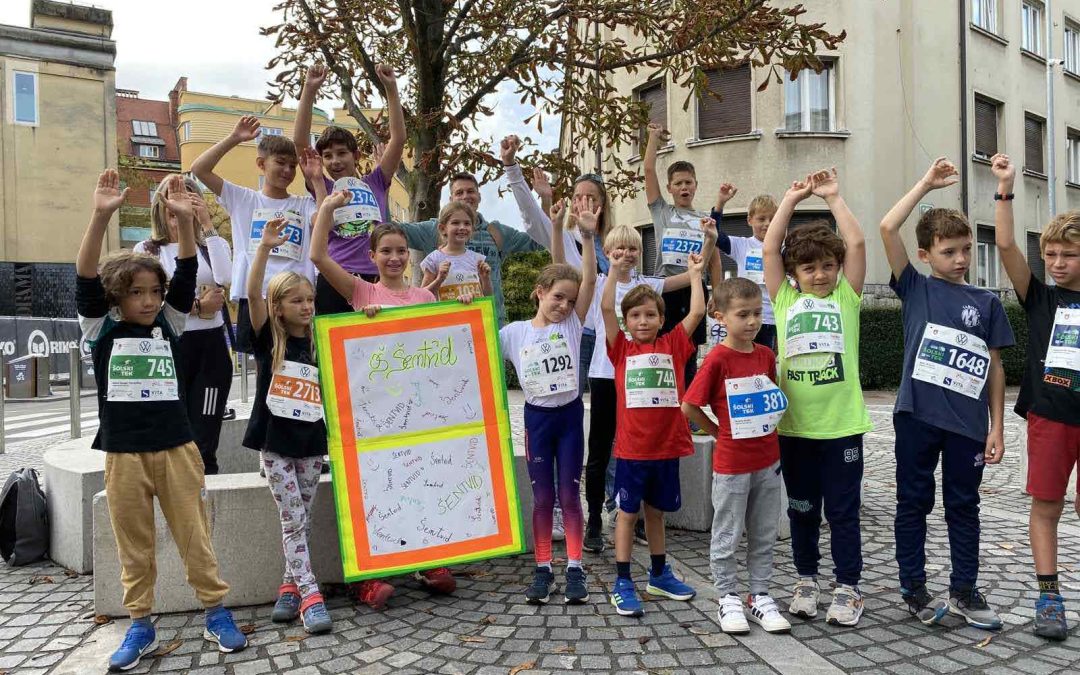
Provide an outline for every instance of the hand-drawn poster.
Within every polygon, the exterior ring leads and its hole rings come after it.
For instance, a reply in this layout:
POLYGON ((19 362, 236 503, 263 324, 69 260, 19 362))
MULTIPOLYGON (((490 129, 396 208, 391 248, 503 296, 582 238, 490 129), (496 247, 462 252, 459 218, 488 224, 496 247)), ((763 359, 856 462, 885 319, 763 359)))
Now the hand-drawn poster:
POLYGON ((494 304, 490 297, 466 306, 456 302, 385 308, 372 320, 361 313, 315 316, 315 335, 344 574, 349 581, 380 577, 520 552, 524 550, 520 510, 515 486, 510 428, 494 304))

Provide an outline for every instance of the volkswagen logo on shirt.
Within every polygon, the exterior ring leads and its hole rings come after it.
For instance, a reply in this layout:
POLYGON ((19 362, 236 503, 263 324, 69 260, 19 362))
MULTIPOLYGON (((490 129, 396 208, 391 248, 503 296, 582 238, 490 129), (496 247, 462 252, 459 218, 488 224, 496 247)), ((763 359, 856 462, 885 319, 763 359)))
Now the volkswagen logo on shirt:
POLYGON ((814 301, 812 299, 808 298, 803 300, 803 305, 804 309, 808 310, 812 309, 814 305, 814 301))
POLYGON ((654 366, 658 365, 660 361, 657 355, 651 355, 649 359, 649 361, 650 365, 654 366))
POLYGON ((145 354, 150 352, 152 348, 152 344, 148 341, 144 340, 139 342, 139 351, 145 354))

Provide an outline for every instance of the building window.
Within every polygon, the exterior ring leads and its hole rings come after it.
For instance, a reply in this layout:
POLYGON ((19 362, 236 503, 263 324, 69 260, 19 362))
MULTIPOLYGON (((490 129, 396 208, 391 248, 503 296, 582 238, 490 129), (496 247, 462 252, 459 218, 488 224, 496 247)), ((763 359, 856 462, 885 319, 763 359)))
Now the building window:
MULTIPOLYGON (((649 110, 649 122, 658 124, 667 128, 667 114, 666 87, 664 81, 657 81, 645 85, 637 89, 635 93, 635 98, 646 105, 649 110)), ((638 137, 639 147, 639 153, 644 151, 648 136, 647 129, 643 127, 639 131, 638 137)))
POLYGON ((819 132, 835 130, 834 102, 835 98, 833 70, 834 64, 827 61, 819 74, 810 69, 803 69, 793 82, 788 75, 785 81, 785 130, 790 131, 819 132))
POLYGON ((1042 118, 1029 114, 1025 114, 1025 159, 1024 170, 1045 175, 1044 156, 1045 134, 1045 122, 1042 118))
POLYGON ((137 136, 156 137, 158 136, 156 125, 156 123, 151 121, 145 121, 133 120, 132 122, 133 134, 137 136))
POLYGON ((1068 182, 1080 185, 1080 131, 1071 128, 1067 130, 1067 145, 1066 150, 1068 169, 1068 182))
POLYGON ((647 225, 639 228, 639 232, 642 239, 642 249, 640 261, 642 273, 646 275, 653 275, 655 272, 657 255, 656 250, 655 232, 653 225, 647 225))
POLYGON ((1027 51, 1039 55, 1043 55, 1043 31, 1044 21, 1043 4, 1025 0, 1022 4, 1022 35, 1021 48, 1027 51))
POLYGON ((154 145, 138 145, 138 151, 139 157, 145 158, 156 159, 160 157, 159 148, 154 145))
POLYGON ((975 285, 985 288, 998 288, 998 253, 994 237, 994 227, 978 225, 977 232, 976 256, 977 260, 975 285))
POLYGON ((186 121, 181 124, 180 128, 181 138, 185 141, 190 140, 191 134, 191 121, 186 121))
POLYGON ((1074 23, 1066 21, 1064 33, 1064 68, 1068 71, 1075 74, 1080 74, 1080 26, 1074 23))
POLYGON ((998 0, 971 0, 972 23, 985 30, 993 33, 997 33, 997 6, 998 0))
POLYGON ((975 154, 981 157, 988 158, 998 153, 998 118, 1001 105, 997 102, 977 95, 974 102, 975 136, 975 154))
POLYGON ((14 71, 13 84, 14 94, 13 98, 14 104, 14 120, 15 124, 37 125, 39 121, 38 113, 37 74, 33 73, 14 71))
POLYGON ((698 139, 719 138, 750 133, 752 124, 751 115, 752 86, 750 65, 747 63, 732 69, 712 70, 707 73, 708 89, 720 96, 720 101, 707 92, 698 101, 698 139))
POLYGON ((261 127, 261 132, 268 136, 279 136, 283 135, 283 129, 274 127, 261 127))

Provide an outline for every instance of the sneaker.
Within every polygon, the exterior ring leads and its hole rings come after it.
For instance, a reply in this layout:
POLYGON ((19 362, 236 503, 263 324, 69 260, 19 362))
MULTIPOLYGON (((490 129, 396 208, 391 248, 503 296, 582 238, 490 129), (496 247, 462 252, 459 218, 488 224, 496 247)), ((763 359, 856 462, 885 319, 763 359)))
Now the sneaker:
POLYGON ((1035 624, 1034 632, 1037 636, 1057 641, 1065 640, 1068 633, 1068 627, 1065 614, 1065 610, 1062 595, 1043 592, 1036 603, 1035 612, 1035 624))
POLYGON ((564 602, 567 604, 582 604, 587 602, 589 598, 589 594, 587 586, 587 577, 583 569, 579 566, 568 566, 566 573, 566 580, 564 590, 564 602))
POLYGON ((229 653, 244 649, 247 645, 247 638, 237 627, 230 612, 223 607, 219 607, 207 613, 205 630, 203 635, 206 640, 216 643, 220 652, 229 653))
POLYGON ((232 408, 226 408, 223 414, 222 419, 223 421, 227 421, 236 419, 236 410, 232 408))
POLYGON ((583 542, 583 548, 590 552, 599 554, 603 552, 604 548, 604 540, 602 534, 602 522, 598 514, 594 516, 590 514, 583 542))
POLYGON ((548 567, 542 566, 537 566, 534 572, 533 581, 527 588, 525 594, 527 604, 546 604, 554 587, 554 574, 548 567))
POLYGON ((826 618, 827 623, 831 625, 850 626, 855 626, 859 621, 863 612, 863 598, 857 586, 837 585, 833 593, 833 598, 828 610, 826 618))
POLYGON ((1002 621, 987 603, 984 597, 975 587, 967 591, 951 591, 948 606, 949 613, 963 617, 970 626, 990 630, 996 630, 1002 628, 1002 621))
POLYGON ((142 657, 154 651, 158 646, 155 629, 152 624, 147 624, 139 622, 133 622, 128 629, 120 646, 111 656, 109 662, 109 670, 114 672, 130 670, 138 665, 142 657))
POLYGON ((641 545, 647 545, 648 543, 644 520, 643 518, 639 518, 635 524, 634 535, 635 542, 641 545))
POLYGON ((553 518, 552 533, 551 537, 552 541, 565 541, 565 531, 563 521, 563 516, 562 509, 556 506, 553 510, 553 518))
POLYGON ((295 620, 299 616, 300 612, 301 597, 296 584, 283 584, 279 590, 279 595, 273 608, 271 618, 273 623, 287 623, 295 620))
POLYGON ((305 632, 312 634, 319 634, 331 632, 333 626, 333 622, 323 601, 320 594, 319 599, 314 601, 303 610, 302 615, 302 619, 305 632))
POLYGON ((456 589, 456 581, 448 568, 443 567, 433 569, 415 573, 414 578, 422 584, 429 592, 447 595, 453 593, 456 589))
POLYGON ((791 615, 807 620, 816 618, 820 599, 820 589, 815 578, 803 577, 798 580, 793 589, 788 611, 791 615))
POLYGON ((640 599, 637 594, 632 580, 618 577, 610 597, 610 601, 619 615, 628 616, 639 617, 643 615, 643 606, 640 599))
POLYGON ((649 581, 645 591, 652 595, 661 596, 676 600, 684 601, 692 599, 697 593, 694 589, 675 577, 670 564, 666 564, 660 575, 654 576, 650 573, 649 581))
POLYGON ((394 592, 394 587, 389 583, 379 580, 366 580, 352 585, 356 600, 371 607, 373 610, 381 610, 385 608, 389 599, 394 592))
POLYGON ((932 625, 939 624, 948 611, 948 603, 944 600, 932 597, 928 592, 925 586, 920 586, 912 590, 901 588, 901 593, 910 613, 926 625, 932 625))
POLYGON ((689 422, 690 431, 693 436, 710 437, 710 433, 703 429, 693 422, 689 422))
POLYGON ((791 631, 791 624, 782 616, 774 599, 768 594, 749 595, 748 602, 750 611, 748 618, 769 633, 785 633, 791 631))
POLYGON ((748 634, 750 630, 746 617, 743 604, 739 596, 735 594, 729 594, 722 597, 719 601, 718 617, 722 632, 729 634, 748 634))

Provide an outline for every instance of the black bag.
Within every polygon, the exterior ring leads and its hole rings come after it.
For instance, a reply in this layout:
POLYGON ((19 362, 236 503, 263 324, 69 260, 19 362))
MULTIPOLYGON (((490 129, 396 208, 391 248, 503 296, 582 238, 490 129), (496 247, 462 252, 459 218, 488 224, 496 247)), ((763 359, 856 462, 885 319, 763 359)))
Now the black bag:
POLYGON ((11 473, 0 493, 0 555, 10 566, 22 566, 41 560, 48 554, 49 540, 49 527, 45 496, 40 486, 37 472, 31 468, 22 468, 11 473))

